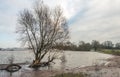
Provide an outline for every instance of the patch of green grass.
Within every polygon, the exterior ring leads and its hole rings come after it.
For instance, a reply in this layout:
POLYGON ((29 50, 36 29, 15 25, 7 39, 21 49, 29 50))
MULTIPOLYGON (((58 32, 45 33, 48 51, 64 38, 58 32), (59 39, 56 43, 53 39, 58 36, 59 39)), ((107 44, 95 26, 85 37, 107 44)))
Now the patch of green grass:
POLYGON ((112 54, 113 53, 112 50, 105 49, 101 51, 108 54, 112 54))
POLYGON ((120 56, 120 50, 112 49, 103 49, 102 51, 103 53, 115 55, 120 56))
POLYGON ((60 74, 53 77, 86 77, 81 73, 75 73, 77 74, 71 73, 62 73, 64 74, 60 74))

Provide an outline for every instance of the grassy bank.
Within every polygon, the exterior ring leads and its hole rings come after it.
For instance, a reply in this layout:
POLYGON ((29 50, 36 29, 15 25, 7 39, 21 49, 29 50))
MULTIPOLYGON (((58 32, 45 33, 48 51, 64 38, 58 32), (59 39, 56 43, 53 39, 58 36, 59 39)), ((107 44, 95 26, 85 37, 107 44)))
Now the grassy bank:
POLYGON ((111 54, 113 55, 120 56, 120 50, 114 49, 102 49, 101 51, 102 53, 111 54))
POLYGON ((78 74, 70 73, 62 73, 64 74, 60 74, 53 77, 86 77, 81 73, 76 73, 78 74))

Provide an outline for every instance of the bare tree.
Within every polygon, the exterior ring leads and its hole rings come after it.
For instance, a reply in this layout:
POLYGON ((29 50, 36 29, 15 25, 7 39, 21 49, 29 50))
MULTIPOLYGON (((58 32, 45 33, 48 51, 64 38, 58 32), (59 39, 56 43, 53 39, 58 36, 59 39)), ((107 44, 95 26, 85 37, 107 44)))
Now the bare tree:
MULTIPOLYGON (((34 61, 33 59, 33 64, 39 64, 44 57, 48 52, 53 52, 51 51, 56 50, 52 48, 58 43, 61 43, 65 41, 69 38, 68 33, 69 33, 66 19, 63 14, 63 12, 60 7, 55 7, 54 9, 50 9, 48 6, 43 3, 43 1, 42 1, 35 3, 35 6, 31 12, 29 9, 24 9, 24 11, 20 12, 20 14, 18 18, 18 21, 19 25, 17 27, 17 33, 21 34, 20 35, 20 40, 21 40, 23 44, 28 46, 33 50, 35 57, 34 61)), ((51 57, 51 59, 48 60, 51 61, 55 58, 53 57, 51 57)))

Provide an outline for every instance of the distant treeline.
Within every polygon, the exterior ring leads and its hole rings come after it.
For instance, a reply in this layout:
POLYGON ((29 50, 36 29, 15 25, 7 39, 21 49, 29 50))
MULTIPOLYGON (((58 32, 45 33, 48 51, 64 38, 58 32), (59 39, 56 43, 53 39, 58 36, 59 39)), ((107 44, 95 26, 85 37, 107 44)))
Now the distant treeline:
POLYGON ((88 42, 81 41, 77 44, 73 43, 69 41, 65 43, 61 43, 56 45, 55 48, 60 49, 67 50, 80 51, 86 51, 95 50, 95 51, 103 49, 120 49, 120 43, 113 44, 112 41, 105 41, 102 43, 98 42, 100 41, 94 40, 90 43, 88 42))
POLYGON ((0 51, 21 51, 28 50, 30 48, 0 48, 0 51))

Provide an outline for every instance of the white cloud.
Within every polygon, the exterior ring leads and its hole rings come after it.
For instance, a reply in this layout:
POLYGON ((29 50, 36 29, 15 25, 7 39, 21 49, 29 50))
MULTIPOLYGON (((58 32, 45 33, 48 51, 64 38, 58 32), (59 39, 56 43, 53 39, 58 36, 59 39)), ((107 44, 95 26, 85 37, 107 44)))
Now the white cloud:
POLYGON ((22 8, 30 8, 32 2, 31 2, 28 0, 2 0, 0 4, 0 19, 1 17, 0 22, 0 47, 16 47, 18 45, 19 46, 17 42, 17 38, 15 33, 15 29, 17 24, 17 16, 19 11, 22 10, 24 9, 22 8))
MULTIPOLYGON (((119 23, 120 17, 120 8, 119 10, 120 4, 120 0, 44 0, 45 3, 52 7, 58 5, 59 5, 62 7, 66 17, 69 19, 70 25, 71 41, 73 41, 78 42, 79 40, 90 41, 95 39, 98 40, 102 41, 107 40, 111 40, 115 42, 119 41, 120 35, 119 36, 120 21, 119 23)), ((11 46, 16 44, 16 35, 14 34, 15 28, 17 24, 17 16, 19 12, 20 11, 24 9, 22 8, 32 8, 34 1, 37 1, 35 0, 2 0, 0 4, 0 36, 3 36, 1 39, 0 37, 0 41, 3 40, 3 42, 0 42, 2 47, 3 46, 5 47, 11 46), (11 39, 5 39, 10 36, 7 35, 11 35, 11 39), (10 42, 10 41, 14 41, 15 42, 10 42), (7 43, 11 43, 10 45, 7 43), (3 35, 4 33, 4 36, 3 35)))
POLYGON ((96 39, 95 40, 103 41, 107 40, 111 40, 115 42, 118 42, 119 40, 120 34, 119 36, 120 21, 119 23, 120 17, 120 8, 119 10, 120 4, 119 6, 120 2, 119 0, 113 0, 115 1, 111 0, 88 0, 87 7, 86 6, 87 11, 84 12, 84 16, 82 17, 77 17, 77 20, 71 24, 70 28, 71 30, 71 40, 77 42, 80 40, 89 41, 96 39))

